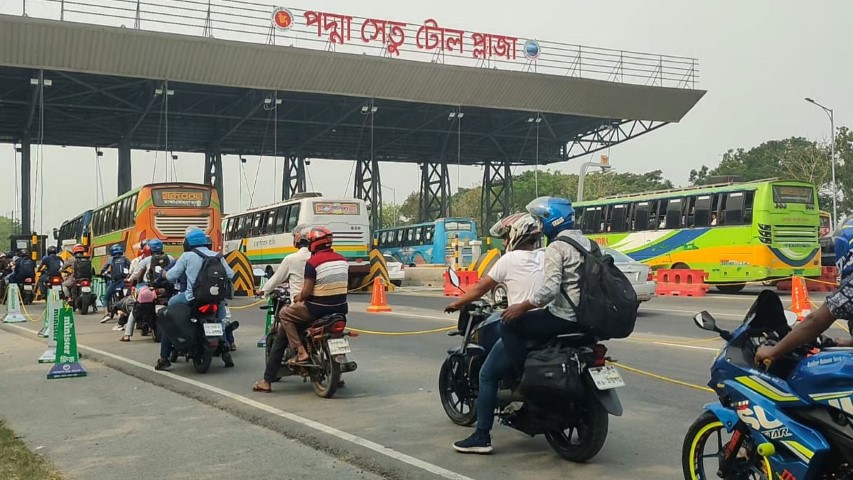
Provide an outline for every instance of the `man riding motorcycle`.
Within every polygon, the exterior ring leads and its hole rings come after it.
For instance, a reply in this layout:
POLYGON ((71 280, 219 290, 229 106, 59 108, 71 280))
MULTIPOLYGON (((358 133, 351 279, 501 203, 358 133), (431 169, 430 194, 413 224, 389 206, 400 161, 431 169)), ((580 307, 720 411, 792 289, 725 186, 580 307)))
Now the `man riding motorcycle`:
POLYGON ((28 249, 19 249, 17 258, 14 261, 12 273, 6 277, 7 284, 10 283, 22 284, 27 278, 34 279, 35 277, 35 262, 30 257, 28 249))
MULTIPOLYGON (((308 238, 310 230, 306 225, 299 225, 294 228, 293 239, 293 244, 297 251, 285 257, 274 274, 266 283, 261 291, 266 297, 281 284, 287 282, 292 292, 301 292, 303 288, 306 262, 311 258, 308 238)), ((266 366, 263 379, 255 383, 253 390, 267 393, 271 392, 271 384, 275 379, 288 345, 288 341, 284 328, 277 323, 275 339, 266 366)))
MULTIPOLYGON (((848 328, 853 325, 853 216, 848 216, 835 233, 835 247, 836 263, 841 279, 841 285, 827 297, 825 302, 816 310, 812 311, 775 345, 759 347, 754 358, 756 365, 772 362, 806 343, 813 341, 825 331, 830 328, 836 319, 844 319, 848 321, 848 328)), ((835 339, 839 346, 853 346, 853 341, 849 339, 835 339)))
MULTIPOLYGON (((155 300, 157 289, 165 289, 172 293, 173 285, 166 279, 166 271, 175 261, 173 257, 164 253, 164 245, 162 240, 156 238, 149 241, 144 248, 149 251, 137 264, 131 275, 131 282, 136 285, 137 299, 149 300, 151 292, 143 292, 147 290, 153 290, 155 300)), ((125 333, 119 341, 129 342, 133 336, 136 320, 131 310, 125 328, 125 333)))
POLYGON ((11 252, 7 254, 6 252, 0 252, 0 303, 4 303, 6 299, 6 277, 12 273, 13 264, 11 252))
MULTIPOLYGON (((174 296, 167 302, 170 306, 178 303, 193 304, 195 299, 194 288, 206 258, 214 257, 218 255, 209 249, 210 239, 199 228, 192 228, 187 234, 185 240, 185 249, 190 249, 182 254, 173 267, 168 270, 167 275, 168 282, 177 283, 185 274, 187 287, 185 291, 174 296)), ((161 337, 161 348, 160 357, 155 365, 155 369, 162 370, 170 368, 171 364, 169 360, 172 345, 164 331, 161 337)), ((226 330, 225 320, 226 316, 225 301, 223 300, 218 304, 217 317, 222 323, 224 333, 226 330)), ((234 273, 225 260, 220 257, 222 265, 229 280, 234 278, 234 273)), ((234 367, 233 362, 226 362, 225 367, 234 367)))
MULTIPOLYGON (((123 254, 123 249, 120 245, 116 244, 110 248, 111 259, 101 268, 100 276, 109 273, 110 282, 102 299, 103 306, 108 310, 113 300, 113 296, 118 289, 123 287, 130 268, 130 262, 123 254)), ((101 320, 101 324, 107 322, 111 317, 108 315, 101 320)))
POLYGON ((558 335, 579 331, 573 305, 578 305, 580 300, 580 276, 582 269, 582 254, 575 247, 559 239, 565 237, 570 238, 588 251, 592 249, 592 243, 578 230, 574 230, 575 213, 570 200, 554 197, 539 197, 527 205, 527 211, 541 222, 543 232, 548 240, 545 257, 543 286, 525 301, 510 306, 503 314, 502 338, 506 349, 517 367, 523 365, 527 353, 526 340, 532 340, 543 343, 558 335))
MULTIPOLYGON (((506 217, 495 224, 490 230, 491 236, 503 238, 506 252, 477 284, 460 298, 446 307, 445 312, 450 313, 461 309, 466 305, 493 290, 498 283, 505 283, 507 290, 507 299, 510 304, 516 304, 525 301, 542 286, 543 278, 543 268, 544 254, 537 249, 541 241, 542 232, 536 219, 529 214, 519 213, 506 217)), ((454 450, 465 453, 488 453, 492 451, 490 432, 494 424, 495 410, 498 404, 497 396, 499 380, 512 370, 511 360, 504 350, 503 341, 498 339, 489 352, 479 374, 479 388, 477 398, 477 427, 474 433, 466 439, 453 443, 454 450)), ((488 323, 501 316, 500 311, 494 313, 484 323, 488 323)))
POLYGON ((37 289, 43 298, 47 298, 47 286, 48 282, 51 277, 60 276, 63 268, 63 262, 61 258, 57 256, 57 249, 54 245, 47 248, 47 254, 42 260, 39 270, 40 274, 37 289))

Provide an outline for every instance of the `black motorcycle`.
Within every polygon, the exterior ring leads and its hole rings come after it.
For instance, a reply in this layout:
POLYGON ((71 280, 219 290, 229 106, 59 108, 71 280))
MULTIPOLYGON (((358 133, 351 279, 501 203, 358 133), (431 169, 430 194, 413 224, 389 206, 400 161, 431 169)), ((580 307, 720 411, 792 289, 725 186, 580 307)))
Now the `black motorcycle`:
MULTIPOLYGON (((606 365, 606 347, 585 333, 562 334, 545 345, 529 344, 530 349, 556 348, 573 352, 571 360, 562 365, 564 369, 576 368, 578 381, 573 398, 556 401, 539 398, 526 398, 521 388, 522 378, 514 374, 499 381, 497 417, 499 422, 532 436, 544 434, 550 446, 563 458, 575 462, 585 462, 594 457, 604 445, 608 431, 609 415, 622 416, 622 406, 614 389, 625 385, 618 371, 611 365, 606 365)), ((461 346, 450 349, 439 373, 439 394, 442 405, 449 418, 458 425, 471 426, 476 420, 480 370, 489 352, 499 337, 500 318, 487 319, 495 310, 493 305, 484 301, 477 301, 469 304, 459 312, 457 330, 449 332, 447 336, 462 336, 461 346)), ((458 287, 458 277, 450 273, 451 282, 458 287)))
POLYGON ((28 305, 32 304, 35 299, 36 290, 35 279, 34 277, 28 277, 18 284, 18 285, 22 301, 24 305, 28 305))
POLYGON ((224 338, 227 329, 236 330, 239 326, 238 321, 227 323, 225 329, 217 317, 218 305, 199 305, 194 307, 184 304, 176 304, 160 310, 157 315, 157 331, 165 332, 173 346, 170 361, 174 362, 181 356, 192 363, 197 373, 206 373, 210 368, 213 356, 220 356, 226 367, 234 367, 230 350, 226 345, 224 338))
MULTIPOLYGON (((277 381, 284 377, 297 375, 312 382, 315 394, 323 398, 331 398, 343 382, 341 378, 343 373, 352 372, 357 369, 357 363, 347 360, 346 354, 351 353, 351 348, 346 336, 357 337, 358 333, 345 331, 347 319, 344 315, 336 314, 322 317, 300 329, 300 337, 311 358, 311 365, 288 365, 288 360, 296 357, 296 348, 287 348, 278 372, 277 381)), ((287 287, 279 287, 270 294, 270 303, 260 308, 264 310, 272 309, 276 319, 280 309, 292 303, 287 287)), ((275 330, 271 330, 266 338, 265 361, 268 361, 274 342, 275 330)))
POLYGON ((91 308, 93 312, 97 311, 96 298, 92 290, 92 278, 80 278, 75 280, 74 285, 69 289, 70 297, 69 302, 72 306, 73 309, 79 311, 81 315, 85 315, 89 313, 89 309, 91 308))

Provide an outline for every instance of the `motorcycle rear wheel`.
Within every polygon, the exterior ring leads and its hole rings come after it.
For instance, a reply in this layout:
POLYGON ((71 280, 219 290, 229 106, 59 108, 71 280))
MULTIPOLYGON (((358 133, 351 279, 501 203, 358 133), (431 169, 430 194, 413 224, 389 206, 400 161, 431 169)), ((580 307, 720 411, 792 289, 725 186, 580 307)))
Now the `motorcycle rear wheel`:
POLYGON ((196 372, 204 374, 209 370, 212 361, 213 353, 209 346, 205 345, 198 347, 192 356, 192 361, 196 372))
MULTIPOLYGON (((707 449, 719 446, 723 449, 728 447, 731 437, 719 419, 713 413, 705 411, 691 426, 685 436, 682 451, 682 462, 684 478, 692 480, 702 480, 718 478, 717 472, 720 467, 720 451, 708 454, 707 449), (728 435, 728 439, 723 438, 728 435)), ((770 478, 770 467, 765 459, 757 455, 751 448, 751 443, 747 437, 738 455, 738 464, 734 473, 726 478, 733 479, 766 480, 770 478)))
POLYGON ((312 383, 316 395, 322 398, 331 398, 339 387, 341 375, 341 369, 340 365, 330 354, 327 347, 324 342, 321 349, 317 352, 315 360, 319 360, 318 364, 323 370, 312 375, 312 383))
POLYGON ((607 412, 598 400, 589 397, 578 403, 577 425, 563 430, 556 430, 545 433, 546 439, 554 451, 564 459, 577 463, 583 463, 595 457, 604 445, 608 433, 609 417, 607 412))
POLYGON ((447 356, 441 367, 439 377, 439 393, 442 406, 445 412, 452 422, 461 426, 469 426, 475 423, 477 416, 476 400, 465 398, 464 392, 459 387, 459 382, 467 382, 464 373, 465 367, 457 356, 447 356))
POLYGON ((90 303, 91 305, 90 297, 84 295, 79 297, 79 310, 81 315, 87 315, 89 311, 90 303))

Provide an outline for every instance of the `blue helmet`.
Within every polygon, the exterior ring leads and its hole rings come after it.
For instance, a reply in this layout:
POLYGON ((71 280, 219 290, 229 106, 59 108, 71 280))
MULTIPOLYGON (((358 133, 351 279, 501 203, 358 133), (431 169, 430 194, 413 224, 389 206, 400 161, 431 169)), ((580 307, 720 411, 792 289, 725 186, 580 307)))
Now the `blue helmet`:
POLYGON ((163 253, 164 247, 163 242, 159 239, 154 238, 148 242, 148 246, 152 254, 159 254, 163 253))
POLYGON ((114 244, 110 249, 110 253, 113 257, 122 255, 123 253, 123 249, 121 245, 117 244, 114 244))
POLYGON ((553 239, 559 232, 573 228, 575 221, 575 213, 570 200, 557 197, 539 197, 530 202, 526 208, 528 212, 542 223, 542 231, 548 239, 553 239))
POLYGON ((833 234, 835 255, 835 263, 842 279, 847 278, 853 271, 853 216, 848 216, 839 226, 833 234))
POLYGON ((207 245, 208 241, 207 237, 203 231, 197 228, 194 228, 186 234, 186 244, 191 248, 201 247, 207 245))

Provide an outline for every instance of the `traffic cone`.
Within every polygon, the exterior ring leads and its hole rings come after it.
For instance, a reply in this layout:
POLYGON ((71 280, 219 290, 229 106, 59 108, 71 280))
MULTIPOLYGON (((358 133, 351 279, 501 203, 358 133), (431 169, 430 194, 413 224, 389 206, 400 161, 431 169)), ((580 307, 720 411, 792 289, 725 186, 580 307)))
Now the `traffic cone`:
POLYGON ((391 308, 387 304, 386 294, 385 289, 380 278, 376 277, 374 280, 371 303, 366 310, 369 313, 391 312, 391 308))
POLYGON ((791 298, 791 311, 797 314, 798 321, 802 321, 805 316, 811 313, 811 305, 807 288, 803 277, 797 276, 792 277, 791 298))

